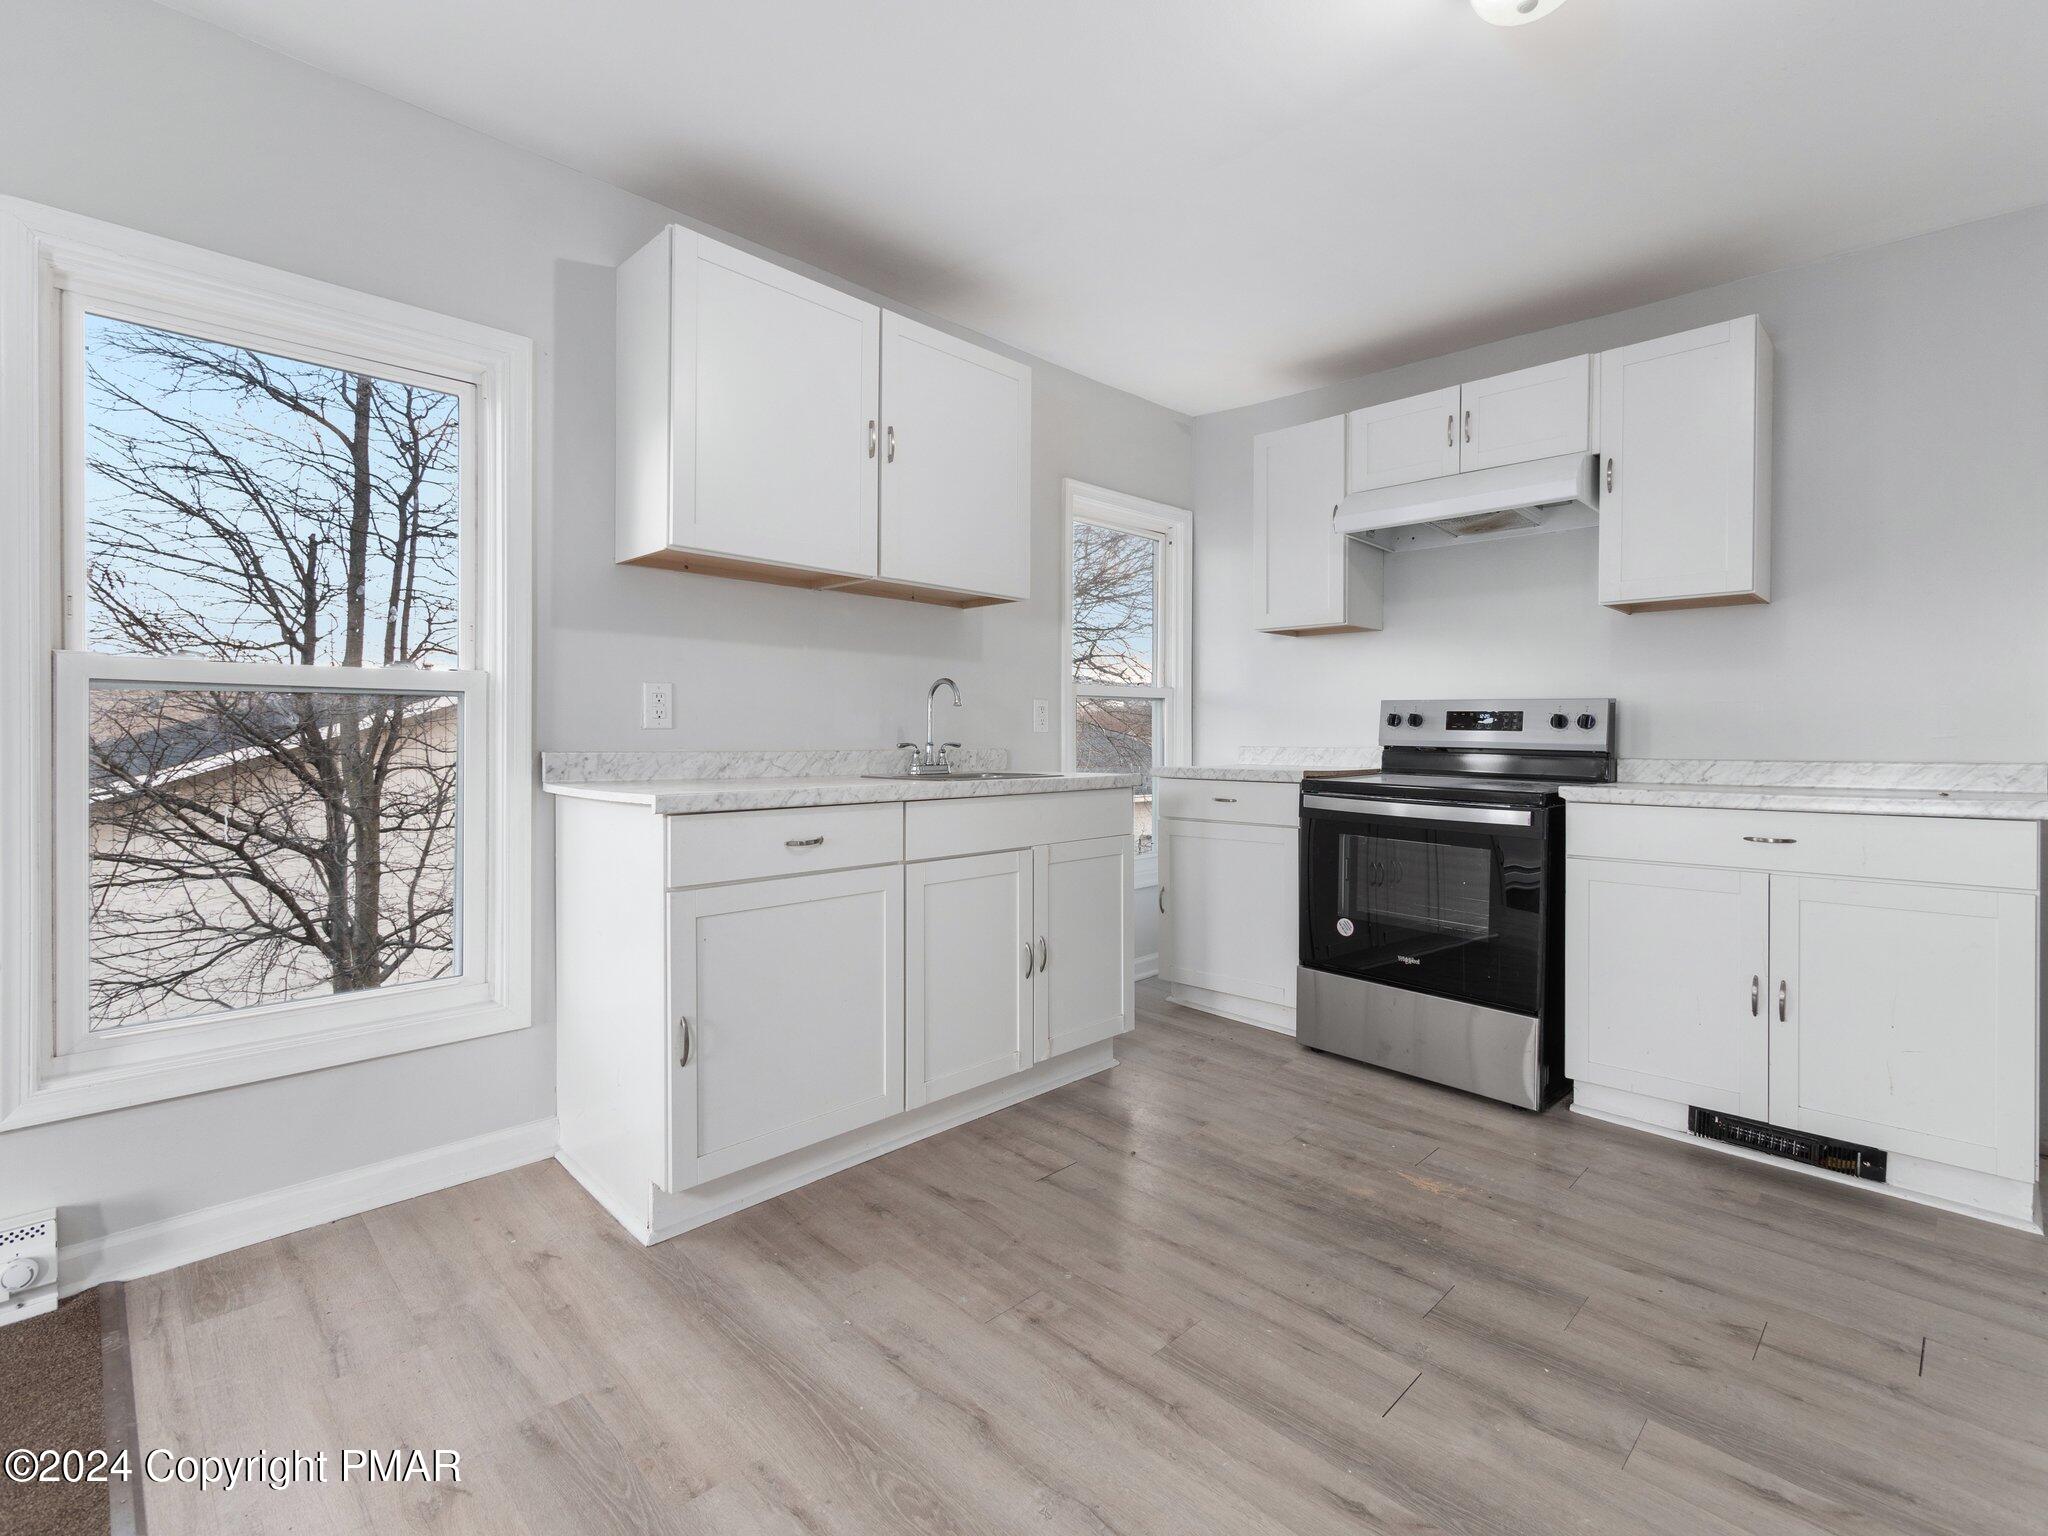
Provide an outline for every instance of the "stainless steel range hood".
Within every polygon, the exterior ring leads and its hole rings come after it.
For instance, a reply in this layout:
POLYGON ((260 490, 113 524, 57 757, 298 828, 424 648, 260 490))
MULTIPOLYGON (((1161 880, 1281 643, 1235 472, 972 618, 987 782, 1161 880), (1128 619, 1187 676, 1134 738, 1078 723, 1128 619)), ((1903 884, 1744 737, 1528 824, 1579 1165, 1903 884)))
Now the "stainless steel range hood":
POLYGON ((1597 454, 1573 454, 1478 470, 1351 494, 1340 503, 1333 520, 1337 532, 1386 548, 1587 526, 1597 517, 1597 454))

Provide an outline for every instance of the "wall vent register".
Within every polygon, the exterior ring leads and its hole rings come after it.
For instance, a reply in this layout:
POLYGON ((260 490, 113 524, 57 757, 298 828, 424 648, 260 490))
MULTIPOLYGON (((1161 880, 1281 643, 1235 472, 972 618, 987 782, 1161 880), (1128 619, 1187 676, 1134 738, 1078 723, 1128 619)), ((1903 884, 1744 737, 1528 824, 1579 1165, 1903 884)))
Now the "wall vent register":
POLYGON ((1834 1172, 1877 1182, 1887 1182, 1887 1154, 1884 1150, 1787 1129, 1763 1122, 1691 1106, 1688 1112, 1688 1128, 1693 1135, 1834 1172))

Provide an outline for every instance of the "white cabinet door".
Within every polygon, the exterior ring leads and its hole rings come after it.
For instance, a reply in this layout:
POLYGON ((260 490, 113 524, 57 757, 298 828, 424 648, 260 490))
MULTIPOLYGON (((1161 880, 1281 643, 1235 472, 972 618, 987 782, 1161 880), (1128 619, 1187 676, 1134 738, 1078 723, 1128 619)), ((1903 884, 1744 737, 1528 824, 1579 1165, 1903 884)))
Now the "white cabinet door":
POLYGON ((1029 367, 889 312, 883 319, 880 576, 883 580, 1011 599, 1025 599, 1030 593, 1031 377, 1029 367))
POLYGON ((893 865, 684 890, 670 895, 669 1005, 676 1032, 671 1053, 669 1190, 681 1190, 887 1117, 903 1110, 903 869, 893 865))
POLYGON ((1566 1071, 1577 1080, 1759 1119, 1769 1119, 1769 1027, 1763 1013, 1769 970, 1769 876, 1757 872, 1573 858, 1567 868, 1566 1071))
POLYGON ((765 563, 871 576, 876 572, 878 490, 869 434, 878 417, 882 313, 877 307, 729 247, 677 229, 674 252, 669 404, 672 448, 672 546, 765 563))
POLYGON ((906 871, 906 1104, 913 1108, 1015 1073, 1031 1063, 1034 1033, 1032 977, 1036 969, 1032 852, 1023 850, 910 864, 906 871))
POLYGON ((1348 628, 1378 629, 1382 624, 1382 552, 1337 534, 1331 519, 1345 493, 1345 418, 1333 417, 1254 437, 1252 547, 1255 629, 1284 632, 1348 628))
POLYGON ((1771 354, 1769 340, 1755 316, 1603 353, 1599 365, 1601 484, 1599 531, 1600 600, 1623 609, 1765 601, 1769 599, 1771 354))
POLYGON ((1039 846, 1035 851, 1034 893, 1040 946, 1035 980, 1036 1060, 1042 1060, 1128 1031, 1134 1025, 1133 839, 1127 835, 1039 846))
POLYGON ((1356 410, 1347 415, 1347 491, 1357 492, 1457 473, 1460 467, 1458 432, 1461 393, 1456 386, 1420 396, 1356 410))
POLYGON ((1161 976, 1174 983, 1284 1007, 1294 1006, 1299 942, 1298 832, 1292 828, 1170 818, 1163 822, 1161 880, 1164 893, 1161 976))
POLYGON ((2037 951, 2040 939, 2036 897, 2020 893, 1788 875, 1771 876, 1771 1121, 1940 1162, 2032 1182, 2039 1153, 2037 951))
POLYGON ((1468 471, 1590 451, 1592 432, 1592 356, 1582 355, 1463 385, 1459 429, 1461 470, 1468 471))

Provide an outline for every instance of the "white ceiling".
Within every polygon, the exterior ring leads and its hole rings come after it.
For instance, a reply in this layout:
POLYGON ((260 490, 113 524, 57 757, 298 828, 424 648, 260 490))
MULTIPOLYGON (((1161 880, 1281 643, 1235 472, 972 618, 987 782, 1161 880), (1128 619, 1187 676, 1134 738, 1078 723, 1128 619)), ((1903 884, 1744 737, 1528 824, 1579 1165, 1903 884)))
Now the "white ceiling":
POLYGON ((484 0, 171 0, 182 10, 1114 385, 1191 414, 1262 400, 1413 359, 2048 200, 2048 2, 2024 0, 1572 0, 1547 21, 1509 30, 1484 25, 1461 0, 484 0))

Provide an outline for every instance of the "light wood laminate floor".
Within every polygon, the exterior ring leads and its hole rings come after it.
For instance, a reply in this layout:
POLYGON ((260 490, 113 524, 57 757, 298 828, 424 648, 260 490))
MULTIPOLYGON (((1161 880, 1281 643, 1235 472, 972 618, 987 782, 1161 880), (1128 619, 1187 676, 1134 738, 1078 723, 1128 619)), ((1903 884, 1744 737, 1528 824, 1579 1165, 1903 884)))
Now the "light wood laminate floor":
POLYGON ((1149 985, 1119 1067, 649 1250, 638 1247, 552 1162, 390 1207, 133 1284, 128 1292, 141 1443, 204 1452, 399 1444, 461 1451, 460 1487, 145 1494, 153 1536, 205 1531, 890 1533, 1749 1532, 2039 1533, 2048 1526, 2048 1242, 1555 1112, 1537 1117, 1301 1050, 1291 1040, 1172 1007, 1149 985))

